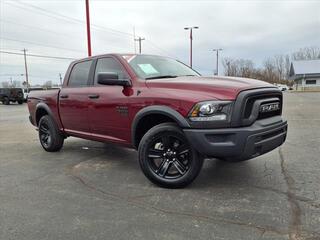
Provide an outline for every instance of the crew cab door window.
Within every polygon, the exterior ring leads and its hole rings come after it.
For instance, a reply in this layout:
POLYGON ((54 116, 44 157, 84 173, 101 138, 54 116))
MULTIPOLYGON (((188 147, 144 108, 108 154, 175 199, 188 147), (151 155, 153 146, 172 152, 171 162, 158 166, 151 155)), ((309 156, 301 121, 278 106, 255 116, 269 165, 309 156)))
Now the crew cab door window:
POLYGON ((98 59, 95 71, 94 84, 94 85, 98 85, 97 80, 98 73, 103 72, 117 73, 119 77, 119 79, 128 79, 128 76, 119 62, 112 58, 100 58, 102 59, 98 59))
POLYGON ((90 70, 92 63, 92 61, 84 61, 86 62, 82 62, 75 64, 71 72, 68 83, 68 86, 73 87, 83 87, 88 85, 89 76, 90 70))

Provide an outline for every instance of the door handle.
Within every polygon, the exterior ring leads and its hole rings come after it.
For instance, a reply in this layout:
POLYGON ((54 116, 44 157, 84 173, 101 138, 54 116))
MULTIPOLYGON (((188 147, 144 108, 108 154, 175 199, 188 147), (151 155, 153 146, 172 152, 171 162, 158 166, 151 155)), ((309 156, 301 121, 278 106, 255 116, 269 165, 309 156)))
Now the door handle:
POLYGON ((60 95, 60 98, 64 98, 62 99, 68 98, 68 95, 60 95))
POLYGON ((88 97, 91 99, 98 99, 100 96, 97 94, 93 94, 95 95, 89 95, 88 97))

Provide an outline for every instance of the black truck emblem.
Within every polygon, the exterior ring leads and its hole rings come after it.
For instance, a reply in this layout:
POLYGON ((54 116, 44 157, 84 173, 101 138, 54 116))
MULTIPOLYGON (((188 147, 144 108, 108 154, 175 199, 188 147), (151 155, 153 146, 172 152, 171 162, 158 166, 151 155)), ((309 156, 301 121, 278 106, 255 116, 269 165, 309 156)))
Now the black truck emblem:
POLYGON ((278 102, 273 102, 275 103, 270 103, 261 105, 260 108, 260 112, 263 113, 269 112, 276 111, 280 109, 280 103, 278 102))

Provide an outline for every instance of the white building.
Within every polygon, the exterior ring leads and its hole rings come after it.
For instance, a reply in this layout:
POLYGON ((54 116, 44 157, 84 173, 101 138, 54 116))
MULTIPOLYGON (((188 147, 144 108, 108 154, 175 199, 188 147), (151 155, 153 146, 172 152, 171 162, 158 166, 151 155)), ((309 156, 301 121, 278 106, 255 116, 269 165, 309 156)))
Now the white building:
POLYGON ((291 63, 290 70, 290 79, 294 80, 294 89, 296 90, 300 90, 309 91, 316 90, 320 91, 320 59, 316 59, 318 60, 308 60, 294 61, 291 63))

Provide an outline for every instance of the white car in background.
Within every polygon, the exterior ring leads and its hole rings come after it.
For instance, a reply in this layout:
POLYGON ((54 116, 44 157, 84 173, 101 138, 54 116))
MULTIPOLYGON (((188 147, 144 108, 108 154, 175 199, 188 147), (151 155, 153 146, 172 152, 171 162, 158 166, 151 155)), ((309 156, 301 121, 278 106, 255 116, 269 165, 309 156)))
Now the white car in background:
POLYGON ((290 90, 288 89, 290 88, 286 85, 282 84, 276 84, 276 86, 277 86, 279 90, 284 91, 290 90))
POLYGON ((23 94, 24 102, 27 102, 28 92, 29 91, 25 88, 23 88, 23 94))
POLYGON ((41 87, 32 87, 28 89, 27 88, 23 88, 24 101, 27 102, 28 96, 31 90, 32 91, 43 90, 43 88, 41 87))

